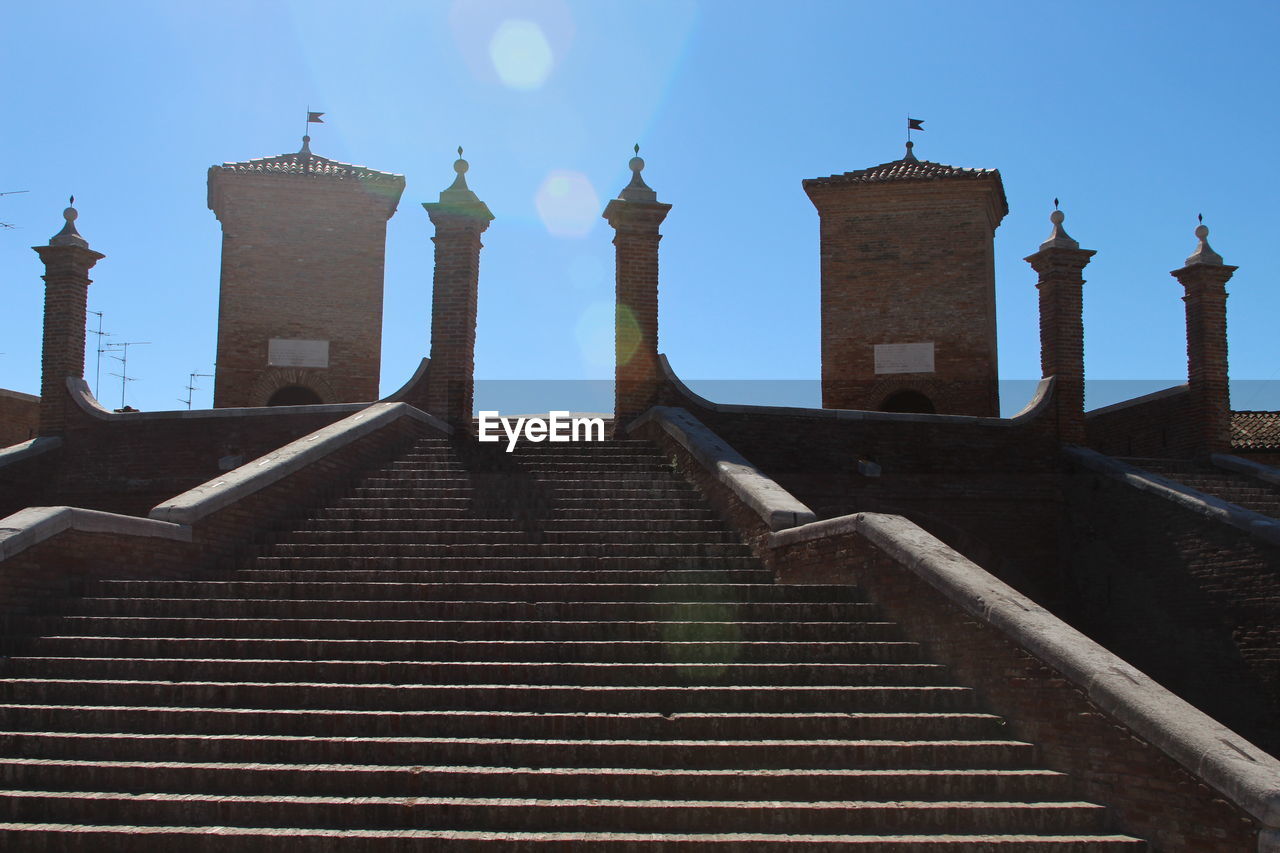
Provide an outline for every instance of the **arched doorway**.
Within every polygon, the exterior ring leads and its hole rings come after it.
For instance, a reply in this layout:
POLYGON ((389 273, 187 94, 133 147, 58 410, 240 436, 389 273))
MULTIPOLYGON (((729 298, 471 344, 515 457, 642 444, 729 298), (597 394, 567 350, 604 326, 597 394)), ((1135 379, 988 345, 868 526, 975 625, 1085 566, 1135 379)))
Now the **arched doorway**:
POLYGON ((930 414, 937 413, 934 405, 930 399, 921 392, 910 389, 903 389, 886 396, 879 409, 884 412, 930 414))
POLYGON ((322 400, 316 392, 307 387, 299 385, 289 385, 276 390, 267 401, 267 406, 285 406, 321 404, 322 400))

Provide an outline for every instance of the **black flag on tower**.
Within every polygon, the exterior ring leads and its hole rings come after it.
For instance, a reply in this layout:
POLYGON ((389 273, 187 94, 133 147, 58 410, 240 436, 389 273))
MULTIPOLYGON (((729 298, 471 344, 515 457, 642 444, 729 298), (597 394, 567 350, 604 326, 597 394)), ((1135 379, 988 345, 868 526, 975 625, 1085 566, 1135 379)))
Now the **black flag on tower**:
POLYGON ((908 118, 908 130, 923 130, 922 123, 923 125, 923 120, 908 118))

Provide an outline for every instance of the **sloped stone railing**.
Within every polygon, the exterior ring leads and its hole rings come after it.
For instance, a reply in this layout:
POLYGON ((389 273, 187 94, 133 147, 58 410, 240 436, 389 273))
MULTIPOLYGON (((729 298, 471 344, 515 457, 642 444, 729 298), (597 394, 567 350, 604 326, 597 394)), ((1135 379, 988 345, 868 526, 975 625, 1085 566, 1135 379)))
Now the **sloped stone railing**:
POLYGON ((1203 713, 904 517, 866 512, 772 529, 767 522, 775 517, 742 498, 722 477, 718 460, 733 459, 752 470, 756 493, 786 506, 803 505, 683 410, 657 407, 630 424, 629 433, 655 442, 671 453, 718 510, 742 532, 781 583, 857 583, 910 637, 927 638, 932 656, 953 670, 960 682, 976 686, 988 706, 1010 720, 1016 735, 1039 745, 1043 762, 1078 779, 1086 798, 1109 805, 1126 832, 1148 839, 1157 850, 1190 853, 1246 851, 1280 853, 1280 761, 1203 713))
POLYGON ((329 425, 156 506, 146 518, 62 506, 27 508, 0 520, 0 613, 22 612, 42 597, 73 592, 86 580, 94 578, 163 577, 188 574, 233 563, 252 534, 308 505, 337 481, 385 456, 388 450, 425 428, 449 435, 452 427, 404 403, 377 403, 329 425))

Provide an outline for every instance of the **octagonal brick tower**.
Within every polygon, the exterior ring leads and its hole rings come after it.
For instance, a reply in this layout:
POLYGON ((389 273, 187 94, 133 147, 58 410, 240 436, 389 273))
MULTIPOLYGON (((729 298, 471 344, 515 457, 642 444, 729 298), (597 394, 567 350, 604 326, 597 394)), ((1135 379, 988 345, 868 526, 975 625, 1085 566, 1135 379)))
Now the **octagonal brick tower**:
POLYGON ((994 231, 1009 210, 998 170, 960 168, 916 159, 909 142, 903 159, 856 171, 803 181, 803 187, 821 216, 821 342, 823 407, 871 410, 929 412, 981 416, 999 415, 993 246, 994 231))
POLYGON ((405 184, 403 176, 337 162, 311 153, 307 136, 299 152, 211 167, 208 176, 208 205, 222 225, 223 237, 214 407, 230 407, 368 401, 377 400, 379 387, 386 222, 394 214, 405 184))

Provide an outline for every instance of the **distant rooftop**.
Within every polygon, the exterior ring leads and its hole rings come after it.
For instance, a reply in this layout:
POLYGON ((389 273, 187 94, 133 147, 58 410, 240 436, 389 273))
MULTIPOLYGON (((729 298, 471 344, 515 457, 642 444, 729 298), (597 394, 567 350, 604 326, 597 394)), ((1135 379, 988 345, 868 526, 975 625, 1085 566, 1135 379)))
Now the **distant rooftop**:
POLYGON ((236 172, 251 172, 277 174, 312 175, 344 179, 355 179, 363 182, 404 184, 405 176, 371 169, 364 166, 348 164, 312 154, 305 141, 302 150, 273 157, 253 159, 239 162, 226 162, 213 168, 236 172))
POLYGON ((1004 214, 1008 213, 1007 200, 1004 195, 1000 172, 995 169, 965 168, 918 159, 909 150, 906 157, 867 168, 824 177, 803 180, 805 186, 826 186, 850 184, 863 184, 908 181, 928 181, 944 179, 985 179, 994 178, 999 188, 1004 214))
POLYGON ((1231 443, 1233 448, 1239 450, 1273 450, 1280 449, 1280 412, 1270 411, 1233 411, 1231 415, 1231 443))

